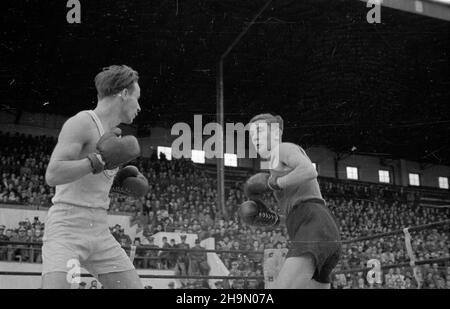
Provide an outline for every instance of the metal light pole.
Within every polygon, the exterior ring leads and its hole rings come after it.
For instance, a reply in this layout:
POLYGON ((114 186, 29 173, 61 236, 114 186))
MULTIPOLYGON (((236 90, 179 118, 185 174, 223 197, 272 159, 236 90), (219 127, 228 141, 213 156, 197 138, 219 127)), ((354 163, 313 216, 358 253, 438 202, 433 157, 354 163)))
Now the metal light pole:
POLYGON ((219 135, 219 153, 222 154, 217 160, 217 193, 218 203, 223 212, 225 217, 228 218, 228 211, 225 204, 225 191, 224 168, 224 136, 225 132, 224 115, 224 103, 223 68, 223 62, 228 55, 241 39, 248 31, 250 27, 254 24, 256 20, 264 11, 273 0, 268 0, 264 6, 260 9, 250 22, 236 38, 221 56, 218 64, 217 73, 217 98, 216 102, 217 110, 217 121, 222 129, 222 131, 219 135))

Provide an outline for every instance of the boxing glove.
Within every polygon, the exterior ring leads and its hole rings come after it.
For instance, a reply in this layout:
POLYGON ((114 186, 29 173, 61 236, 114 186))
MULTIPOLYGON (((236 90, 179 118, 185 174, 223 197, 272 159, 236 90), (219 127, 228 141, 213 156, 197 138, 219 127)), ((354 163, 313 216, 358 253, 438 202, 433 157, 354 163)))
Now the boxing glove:
POLYGON ((257 173, 248 179, 244 185, 244 192, 246 196, 250 199, 259 197, 263 194, 272 190, 277 191, 281 190, 277 183, 277 177, 272 176, 268 173, 257 173))
POLYGON ((97 153, 89 154, 88 157, 91 162, 92 169, 94 174, 99 173, 106 169, 107 170, 114 169, 139 157, 140 153, 140 148, 137 139, 133 136, 129 136, 121 137, 121 130, 116 127, 113 131, 105 133, 98 142, 96 146, 97 153))
POLYGON ((122 194, 127 196, 131 196, 136 198, 140 198, 146 195, 149 189, 148 181, 139 171, 135 166, 126 166, 118 171, 116 175, 112 185, 111 192, 122 194))
POLYGON ((240 205, 238 212, 240 217, 244 223, 254 226, 277 226, 280 222, 280 216, 273 211, 268 208, 261 200, 250 200, 246 201, 240 205))

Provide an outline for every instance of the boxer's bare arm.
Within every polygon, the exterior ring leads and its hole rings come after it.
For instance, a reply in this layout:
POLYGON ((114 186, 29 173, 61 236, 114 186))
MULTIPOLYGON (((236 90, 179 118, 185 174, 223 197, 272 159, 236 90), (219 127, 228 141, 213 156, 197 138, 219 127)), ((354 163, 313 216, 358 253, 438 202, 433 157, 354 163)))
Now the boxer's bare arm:
POLYGON ((46 181, 49 186, 54 186, 69 183, 75 181, 92 172, 91 164, 88 158, 79 158, 84 145, 91 139, 91 123, 87 115, 79 114, 69 119, 64 125, 59 135, 57 144, 51 156, 47 169, 45 177, 46 181))
POLYGON ((279 155, 280 161, 292 169, 290 173, 278 179, 278 183, 281 188, 285 188, 293 185, 297 186, 315 178, 317 178, 318 174, 307 155, 296 145, 289 143, 281 143, 279 150, 279 155))

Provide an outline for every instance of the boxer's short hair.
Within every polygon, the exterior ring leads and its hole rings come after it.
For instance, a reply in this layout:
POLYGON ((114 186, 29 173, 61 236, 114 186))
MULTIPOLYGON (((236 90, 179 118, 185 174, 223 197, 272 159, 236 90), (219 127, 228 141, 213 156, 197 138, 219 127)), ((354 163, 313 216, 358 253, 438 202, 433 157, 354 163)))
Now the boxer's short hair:
POLYGON ((124 89, 127 89, 131 92, 134 88, 134 83, 138 82, 139 78, 138 73, 130 67, 125 65, 113 65, 103 69, 103 71, 97 74, 95 78, 95 87, 96 85, 98 99, 102 99, 106 97, 114 95, 118 93, 124 89))
POLYGON ((283 131, 284 127, 284 122, 281 116, 268 113, 263 113, 265 114, 260 114, 253 117, 249 122, 249 124, 251 124, 257 121, 263 121, 269 124, 274 123, 278 123, 279 125, 280 130, 283 131))

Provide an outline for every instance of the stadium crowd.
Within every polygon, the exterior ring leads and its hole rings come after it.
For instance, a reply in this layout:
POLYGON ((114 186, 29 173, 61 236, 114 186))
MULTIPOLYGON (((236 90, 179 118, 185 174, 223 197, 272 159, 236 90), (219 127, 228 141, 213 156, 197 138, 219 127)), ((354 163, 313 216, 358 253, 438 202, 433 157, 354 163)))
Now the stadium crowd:
MULTIPOLYGON (((230 252, 219 254, 231 276, 263 276, 263 255, 255 252, 273 248, 287 248, 289 242, 284 224, 275 229, 249 227, 242 224, 237 214, 237 208, 245 199, 242 190, 242 181, 228 181, 226 188, 226 207, 229 211, 229 217, 216 206, 216 186, 214 177, 187 160, 166 160, 163 155, 159 160, 155 154, 150 158, 133 162, 149 180, 150 191, 143 199, 135 200, 118 195, 111 195, 110 213, 127 213, 143 232, 143 239, 131 239, 120 226, 111 227, 111 233, 123 246, 139 245, 134 262, 137 268, 176 269, 177 273, 207 275, 209 271, 205 253, 199 252, 145 250, 145 246, 156 247, 152 235, 162 231, 198 235, 197 248, 201 248, 198 242, 209 237, 214 237, 217 250, 248 250, 248 254, 230 252)), ((416 193, 401 187, 341 181, 319 178, 322 192, 341 229, 342 239, 351 239, 399 229, 406 227, 449 219, 449 209, 425 208, 416 203, 416 193)), ((55 190, 45 184, 44 177, 49 155, 55 144, 55 139, 46 137, 34 137, 0 132, 0 203, 49 207, 55 190)), ((332 286, 337 289, 358 288, 417 288, 416 276, 420 278, 421 288, 450 288, 450 265, 427 264, 419 267, 415 277, 411 267, 392 268, 384 273, 382 284, 369 285, 365 275, 361 273, 334 276, 332 286)), ((343 253, 337 270, 365 267, 368 260, 377 258, 383 265, 409 262, 403 235, 397 235, 343 245, 343 253)), ((447 229, 441 227, 412 233, 412 246, 418 260, 448 257, 450 244, 447 229)), ((45 227, 36 217, 33 222, 21 221, 16 229, 7 229, 0 225, 0 241, 41 242, 45 227)), ((41 263, 39 245, 0 245, 0 260, 36 262, 41 263)), ((264 282, 256 280, 227 280, 216 284, 218 288, 263 288, 264 282)), ((175 239, 163 239, 163 248, 189 249, 189 245, 182 239, 181 243, 176 243, 175 239)), ((184 288, 199 288, 206 285, 201 281, 187 281, 182 283, 184 288)), ((267 196, 265 201, 275 206, 274 197, 267 196)))

